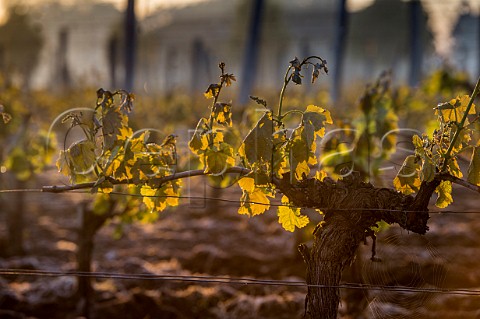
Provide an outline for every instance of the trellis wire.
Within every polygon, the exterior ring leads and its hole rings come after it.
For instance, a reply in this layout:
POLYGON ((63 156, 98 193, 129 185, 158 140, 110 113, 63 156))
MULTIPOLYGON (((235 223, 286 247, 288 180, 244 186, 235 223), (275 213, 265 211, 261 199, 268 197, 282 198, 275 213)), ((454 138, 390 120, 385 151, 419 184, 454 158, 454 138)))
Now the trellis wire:
POLYGON ((203 284, 220 284, 243 285, 285 286, 292 287, 317 288, 335 288, 350 289, 373 290, 384 290, 400 292, 434 293, 473 296, 480 296, 480 290, 470 289, 435 288, 421 287, 378 285, 351 283, 346 282, 338 285, 316 285, 308 284, 303 281, 272 280, 268 279, 242 278, 215 276, 171 275, 141 274, 131 274, 108 272, 95 272, 61 271, 31 270, 18 269, 0 269, 0 275, 16 275, 44 277, 60 277, 69 276, 84 277, 104 279, 137 280, 169 281, 186 282, 193 282, 203 284))
MULTIPOLYGON (((298 206, 290 204, 272 203, 267 204, 261 202, 236 200, 203 196, 186 196, 164 195, 150 195, 146 196, 138 194, 125 193, 121 192, 111 192, 108 194, 123 196, 140 197, 163 198, 171 198, 197 200, 205 200, 229 203, 237 205, 244 204, 251 204, 275 207, 285 207, 308 208, 312 208, 314 207, 298 206)), ((480 211, 455 211, 451 210, 437 211, 420 211, 402 210, 375 208, 355 208, 355 211, 371 211, 394 212, 401 212, 405 213, 414 212, 423 212, 433 214, 479 214, 480 211)), ((0 190, 0 193, 16 193, 20 192, 43 193, 48 193, 50 192, 45 192, 41 189, 14 189, 0 190)), ((318 207, 314 208, 323 211, 329 210, 342 211, 352 211, 352 208, 340 208, 318 207)), ((75 190, 71 190, 63 193, 64 194, 69 193, 92 194, 89 191, 75 190)), ((54 193, 58 195, 62 193, 54 193)))

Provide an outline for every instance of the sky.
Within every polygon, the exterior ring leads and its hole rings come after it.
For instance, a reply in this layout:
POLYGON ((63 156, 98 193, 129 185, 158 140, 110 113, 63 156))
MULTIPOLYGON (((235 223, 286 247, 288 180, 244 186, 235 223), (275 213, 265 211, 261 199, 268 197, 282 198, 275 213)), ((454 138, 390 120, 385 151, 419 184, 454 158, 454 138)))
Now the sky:
MULTIPOLYGON (((421 0, 429 14, 429 23, 436 40, 435 46, 438 53, 442 55, 447 55, 453 43, 450 36, 450 32, 455 24, 462 2, 468 2, 473 10, 480 12, 480 0, 421 0)), ((200 2, 205 0, 136 0, 137 6, 137 11, 140 16, 147 14, 159 6, 180 6, 195 2, 200 2)), ((5 7, 14 2, 19 2, 26 5, 44 2, 50 0, 0 0, 0 21, 4 20, 5 7)), ((347 0, 348 8, 353 11, 362 9, 372 4, 375 0, 347 0)), ((116 4, 121 8, 125 7, 126 0, 101 0, 116 4)), ((78 2, 78 0, 56 0, 66 4, 78 2)), ((310 2, 316 0, 299 0, 297 1, 310 2)), ((82 0, 85 1, 99 1, 97 0, 82 0)), ((388 0, 376 0, 378 1, 390 1, 388 0)))

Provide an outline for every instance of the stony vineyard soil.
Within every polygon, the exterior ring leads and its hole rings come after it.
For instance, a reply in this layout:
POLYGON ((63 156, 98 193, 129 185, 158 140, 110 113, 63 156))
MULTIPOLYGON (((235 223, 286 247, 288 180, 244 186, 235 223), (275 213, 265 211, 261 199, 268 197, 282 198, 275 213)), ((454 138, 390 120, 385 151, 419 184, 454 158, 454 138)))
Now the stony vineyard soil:
MULTIPOLYGON (((93 269, 99 272, 127 274, 143 274, 197 276, 243 277, 272 280, 301 281, 304 276, 304 265, 295 245, 308 239, 307 232, 292 234, 284 231, 277 222, 273 209, 263 216, 250 218, 236 214, 236 205, 231 203, 191 202, 184 201, 180 207, 163 213, 155 224, 141 224, 125 225, 122 239, 113 239, 119 222, 114 221, 102 229, 96 238, 93 269)), ((99 278, 94 281, 95 292, 90 318, 302 318, 306 288, 277 285, 260 284, 208 283, 162 280, 99 278)), ((451 288, 480 290, 480 214, 431 214, 429 234, 422 236, 408 233, 397 227, 392 227, 380 233, 377 245, 377 256, 382 262, 370 262, 371 241, 362 247, 356 262, 344 275, 345 282, 361 282, 378 286, 406 286, 418 288, 451 288)), ((78 194, 50 194, 28 193, 27 198, 26 256, 0 258, 0 268, 58 271, 75 271, 76 234, 79 222, 75 207, 89 196, 78 194)), ((405 291, 348 289, 342 291, 341 318, 480 318, 480 296, 405 291)), ((0 277, 0 318, 78 318, 80 305, 75 296, 76 278, 72 276, 57 277, 11 275, 0 277)), ((448 210, 463 211, 480 211, 480 197, 472 192, 454 189, 456 203, 448 210)), ((200 179, 193 182, 197 195, 213 193, 200 179)), ((224 198, 239 199, 239 190, 227 189, 216 195, 224 198)), ((0 235, 5 248, 5 214, 0 211, 0 235)), ((59 182, 45 175, 37 184, 59 182)), ((315 212, 307 212, 313 220, 321 220, 315 212)))

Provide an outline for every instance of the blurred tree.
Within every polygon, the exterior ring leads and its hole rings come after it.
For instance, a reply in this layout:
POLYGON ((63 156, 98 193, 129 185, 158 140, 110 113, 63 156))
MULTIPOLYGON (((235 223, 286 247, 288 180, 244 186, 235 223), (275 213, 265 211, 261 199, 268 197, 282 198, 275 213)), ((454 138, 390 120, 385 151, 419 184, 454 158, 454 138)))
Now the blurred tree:
POLYGON ((240 90, 239 103, 244 106, 248 100, 248 98, 254 85, 255 77, 259 48, 259 43, 262 25, 264 2, 263 0, 254 0, 251 9, 250 22, 247 37, 247 42, 245 48, 244 58, 242 72, 243 81, 240 90))
MULTIPOLYGON (((259 8, 257 2, 250 0, 240 0, 236 8, 232 35, 230 41, 230 49, 229 58, 233 60, 242 61, 242 71, 240 77, 244 83, 248 83, 253 82, 252 87, 255 87, 255 80, 261 76, 262 63, 267 63, 273 60, 273 65, 283 64, 290 57, 287 50, 288 46, 292 39, 291 34, 282 3, 274 0, 264 0, 259 8), (256 70, 252 64, 246 64, 256 58, 257 67, 256 70), (252 54, 254 58, 248 57, 252 49, 257 51, 252 54), (239 50, 239 43, 246 45, 242 50, 239 50), (251 48, 246 47, 251 44, 251 48), (259 20, 254 23, 257 18, 259 20)), ((240 103, 245 102, 251 92, 247 84, 241 89, 244 93, 240 93, 240 103)), ((275 69, 275 76, 280 82, 284 74, 282 71, 275 69)))
POLYGON ((421 26, 423 17, 422 14, 422 6, 420 0, 413 0, 409 2, 409 36, 410 58, 409 85, 414 86, 418 85, 421 78, 422 60, 422 47, 421 26))
POLYGON ((118 55, 118 51, 119 41, 118 36, 114 35, 113 35, 109 38, 108 47, 108 55, 109 67, 110 85, 113 90, 117 87, 117 74, 116 70, 118 55))
POLYGON ((125 17, 125 89, 128 91, 133 91, 135 68, 136 39, 136 28, 135 5, 135 0, 128 0, 127 5, 125 17))
POLYGON ((43 43, 40 26, 33 24, 27 10, 23 6, 15 5, 8 8, 8 18, 4 25, 0 26, 0 48, 2 61, 0 61, 1 72, 6 76, 7 84, 13 81, 27 90, 30 86, 31 76, 38 62, 39 56, 43 43))
POLYGON ((60 89, 65 89, 71 87, 71 78, 70 73, 67 56, 68 54, 68 47, 70 34, 68 28, 63 27, 59 30, 58 37, 58 46, 56 52, 55 78, 55 82, 58 84, 60 89))
POLYGON ((348 30, 348 14, 346 6, 346 0, 339 0, 337 6, 337 19, 336 23, 337 27, 336 34, 334 49, 335 60, 333 93, 332 94, 334 101, 337 101, 341 93, 342 77, 343 63, 345 52, 346 37, 348 30))

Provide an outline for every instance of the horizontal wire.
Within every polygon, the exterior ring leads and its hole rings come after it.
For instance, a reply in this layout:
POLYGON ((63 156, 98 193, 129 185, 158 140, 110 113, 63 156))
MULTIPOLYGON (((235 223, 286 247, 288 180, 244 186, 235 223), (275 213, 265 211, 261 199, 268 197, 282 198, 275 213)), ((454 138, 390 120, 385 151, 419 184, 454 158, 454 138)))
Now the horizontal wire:
MULTIPOLYGON (((236 200, 203 196, 186 196, 164 195, 146 195, 117 192, 111 192, 108 194, 123 196, 158 198, 174 198, 179 199, 202 200, 215 201, 234 204, 237 205, 243 204, 258 205, 276 207, 289 207, 302 208, 306 209, 311 208, 317 209, 323 211, 331 210, 338 211, 368 211, 391 212, 397 212, 406 213, 415 212, 419 213, 421 212, 433 214, 480 214, 480 211, 457 211, 451 210, 437 211, 415 211, 411 210, 372 208, 357 208, 353 209, 349 208, 314 207, 300 206, 296 206, 291 204, 273 203, 266 204, 261 202, 236 200)), ((46 193, 39 189, 10 189, 8 190, 0 190, 0 193, 8 193, 31 192, 46 193)), ((80 190, 72 190, 67 193, 93 194, 91 192, 80 190)))
POLYGON ((38 192, 42 192, 42 189, 3 189, 5 190, 0 190, 0 193, 16 193, 27 192, 31 193, 38 192))
POLYGON ((51 271, 35 270, 13 269, 0 269, 0 275, 17 275, 47 277, 54 277, 71 276, 93 278, 111 279, 130 280, 135 279, 142 280, 165 281, 193 282, 200 283, 215 284, 257 285, 280 286, 316 288, 336 288, 351 289, 374 290, 384 290, 400 292, 434 293, 458 295, 480 296, 480 290, 468 289, 460 288, 456 289, 444 288, 436 288, 380 285, 376 285, 356 283, 344 283, 337 285, 324 285, 308 284, 303 281, 272 280, 266 279, 242 278, 215 276, 173 275, 137 274, 130 274, 107 272, 90 272, 68 271, 51 271))

